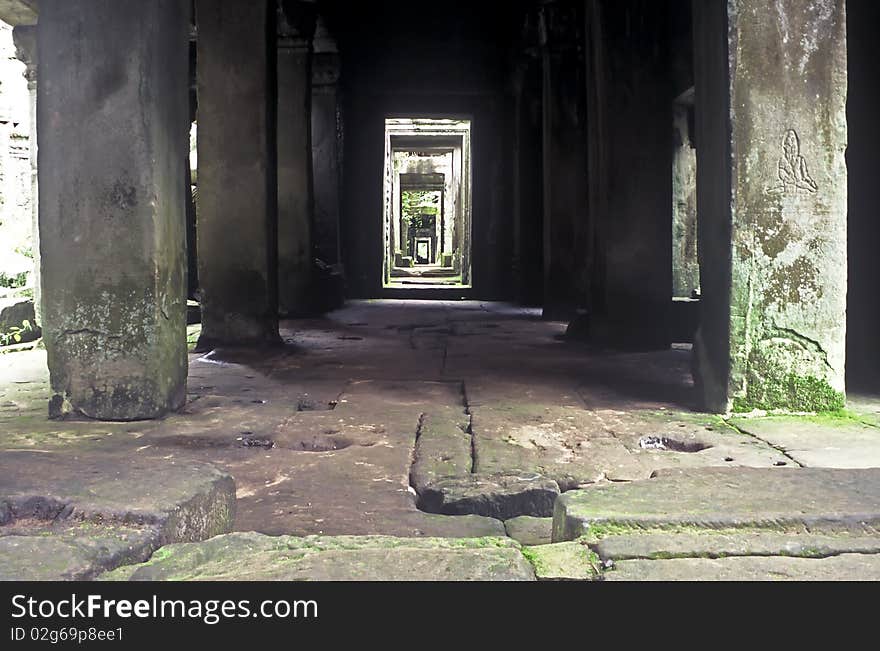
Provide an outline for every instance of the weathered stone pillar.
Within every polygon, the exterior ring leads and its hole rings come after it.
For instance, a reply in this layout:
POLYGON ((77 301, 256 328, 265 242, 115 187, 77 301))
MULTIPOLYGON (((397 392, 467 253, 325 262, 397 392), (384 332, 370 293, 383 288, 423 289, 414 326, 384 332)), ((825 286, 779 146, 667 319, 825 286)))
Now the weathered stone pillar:
POLYGON ((292 10, 292 17, 279 12, 277 65, 278 77, 278 265, 279 311, 285 315, 301 314, 309 311, 311 279, 314 253, 312 240, 313 222, 311 120, 311 37, 309 33, 309 18, 301 4, 292 10))
POLYGON ((338 83, 340 75, 340 61, 336 43, 319 16, 313 42, 312 79, 312 105, 311 109, 314 192, 314 239, 317 255, 325 264, 336 264, 341 262, 339 151, 340 141, 340 129, 338 95, 338 83))
POLYGON ((537 13, 529 12, 524 17, 523 33, 515 68, 512 77, 514 101, 513 149, 514 153, 513 168, 513 268, 519 301, 529 305, 540 305, 542 301, 543 279, 541 242, 542 182, 543 177, 540 164, 542 153, 542 62, 537 41, 537 13))
POLYGON ((27 81, 30 98, 30 129, 29 138, 31 179, 32 241, 32 248, 34 263, 34 307, 37 325, 42 324, 42 291, 41 287, 38 195, 37 146, 37 117, 36 113, 37 99, 37 44, 36 25, 20 25, 13 28, 13 38, 16 50, 16 57, 25 64, 25 71, 24 76, 27 81))
POLYGON ((184 403, 187 366, 185 327, 184 163, 187 144, 187 37, 189 1, 142 2, 111 0, 48 0, 40 3, 38 34, 39 74, 37 114, 39 145, 40 236, 42 255, 44 334, 51 380, 50 417, 75 412, 99 419, 127 420, 158 417, 184 403))
POLYGON ((275 3, 264 0, 197 0, 198 171, 197 242, 203 330, 198 349, 207 349, 218 344, 261 344, 278 342, 277 291, 277 202, 275 69, 276 63, 275 3))
POLYGON ((846 41, 844 0, 780 0, 772 4, 760 0, 695 0, 694 7, 697 124, 699 247, 703 305, 702 323, 695 344, 696 381, 706 406, 717 411, 779 408, 814 412, 843 406, 846 308, 846 253, 847 181, 845 160, 846 138, 846 41))
POLYGON ((585 86, 583 82, 583 62, 579 60, 578 41, 582 34, 579 5, 565 0, 544 2, 541 13, 541 34, 543 77, 543 215, 544 319, 569 320, 585 302, 589 251, 585 247, 589 224, 586 178, 585 86))
POLYGON ((669 344, 666 320, 672 297, 671 211, 672 203, 672 94, 665 29, 667 4, 650 0, 589 0, 586 5, 589 142, 589 183, 595 262, 592 274, 590 337, 614 347, 661 348, 669 344))

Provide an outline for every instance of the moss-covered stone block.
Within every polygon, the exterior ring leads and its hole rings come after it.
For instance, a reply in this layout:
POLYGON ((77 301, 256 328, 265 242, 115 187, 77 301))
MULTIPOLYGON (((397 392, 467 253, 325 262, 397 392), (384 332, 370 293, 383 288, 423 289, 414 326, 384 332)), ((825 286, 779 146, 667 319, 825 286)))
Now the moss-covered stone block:
POLYGON ((540 580, 597 580, 601 575, 600 560, 597 554, 591 550, 586 541, 578 540, 523 548, 523 554, 534 567, 536 576, 540 580))
POLYGON ((845 393, 835 390, 825 379, 808 376, 801 376, 795 373, 790 373, 782 377, 771 377, 749 383, 745 396, 733 398, 733 412, 748 412, 754 410, 784 410, 798 412, 833 412, 843 409, 846 403, 845 393))

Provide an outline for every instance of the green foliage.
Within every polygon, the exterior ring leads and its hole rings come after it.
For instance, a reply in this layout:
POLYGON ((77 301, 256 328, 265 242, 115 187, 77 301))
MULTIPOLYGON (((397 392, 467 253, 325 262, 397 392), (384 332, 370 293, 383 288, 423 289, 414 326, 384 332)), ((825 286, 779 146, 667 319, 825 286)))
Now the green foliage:
POLYGON ((522 554, 529 563, 534 567, 536 571, 543 568, 543 563, 541 558, 539 554, 534 551, 532 547, 524 547, 520 550, 522 554))
POLYGON ((19 254, 30 259, 34 258, 33 250, 31 246, 21 246, 15 248, 14 251, 19 254))
POLYGON ((426 214, 435 215, 439 215, 439 210, 441 195, 440 191, 430 190, 407 190, 402 193, 402 219, 412 228, 420 228, 424 226, 422 222, 422 215, 426 214))
POLYGON ((27 272, 21 272, 12 276, 7 275, 5 272, 0 271, 0 287, 13 288, 22 287, 26 285, 27 281, 27 272))
POLYGON ((29 320, 23 320, 21 327, 11 327, 8 332, 0 332, 0 346, 4 346, 14 344, 21 343, 24 333, 30 332, 34 329, 29 320))

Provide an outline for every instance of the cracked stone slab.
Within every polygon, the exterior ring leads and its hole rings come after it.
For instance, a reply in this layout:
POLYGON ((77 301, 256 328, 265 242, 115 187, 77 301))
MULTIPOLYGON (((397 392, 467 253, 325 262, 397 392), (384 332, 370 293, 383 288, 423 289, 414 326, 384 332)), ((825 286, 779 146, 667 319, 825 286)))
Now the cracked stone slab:
POLYGON ((158 459, 117 455, 90 455, 78 459, 63 454, 18 451, 0 456, 0 502, 5 502, 12 521, 28 518, 131 524, 156 527, 163 543, 201 540, 231 530, 235 512, 235 484, 232 477, 208 464, 195 462, 172 463, 158 459))
POLYGON ((452 539, 446 538, 401 538, 385 536, 344 536, 272 537, 251 532, 224 535, 199 543, 170 545, 161 549, 146 563, 120 568, 101 576, 100 580, 282 580, 383 581, 458 581, 482 580, 503 581, 534 581, 535 574, 516 542, 505 538, 452 539))
POLYGON ((860 531, 880 525, 880 469, 855 470, 800 468, 708 468, 688 470, 659 471, 656 478, 627 484, 602 485, 565 493, 557 499, 554 510, 553 541, 571 540, 604 527, 659 528, 683 525, 720 529, 747 528, 762 529, 803 527, 812 531, 860 531))
POLYGON ((609 436, 592 437, 587 433, 570 436, 566 439, 557 438, 557 433, 552 428, 540 429, 527 425, 511 429, 506 439, 484 434, 475 415, 474 426, 474 446, 476 458, 475 468, 478 473, 493 474, 516 472, 524 474, 540 474, 556 481, 564 491, 586 484, 597 482, 610 476, 616 479, 627 480, 646 478, 650 475, 650 470, 625 448, 624 444, 609 436))
POLYGON ((783 450, 792 458, 802 465, 810 467, 855 468, 880 468, 880 428, 850 419, 779 417, 741 418, 730 421, 738 428, 783 450))
POLYGON ((661 560, 633 560, 617 562, 614 569, 604 573, 604 581, 705 581, 709 580, 728 581, 873 581, 880 580, 880 554, 857 554, 853 553, 825 558, 767 557, 751 556, 714 559, 700 558, 688 558, 661 560))
POLYGON ((552 518, 548 517, 540 518, 526 515, 505 520, 504 525, 508 536, 516 540, 521 544, 530 546, 548 544, 551 542, 552 529, 552 518))
POLYGON ((600 575, 598 558, 587 545, 579 541, 569 541, 524 548, 523 553, 533 565, 538 580, 550 581, 555 580, 597 580, 600 575))
POLYGON ((430 413, 423 416, 419 430, 419 435, 416 441, 413 464, 410 476, 412 484, 418 493, 432 483, 444 478, 469 475, 472 467, 472 443, 471 436, 466 430, 466 420, 442 417, 430 413))
POLYGON ((145 528, 78 523, 58 530, 50 529, 38 533, 33 526, 23 529, 15 524, 0 528, 0 581, 27 581, 90 580, 102 572, 124 565, 143 561, 149 558, 152 552, 161 545, 162 534, 157 528, 149 527, 145 528))
POLYGON ((474 474, 468 476, 441 480, 424 488, 420 496, 420 507, 428 512, 450 515, 474 514, 504 520, 523 515, 547 517, 552 514, 554 501, 560 493, 559 485, 554 481, 538 475, 531 476, 509 475, 484 475, 474 474))
POLYGON ((765 442, 737 431, 718 418, 707 414, 690 414, 668 411, 598 409, 593 410, 507 401, 499 405, 475 408, 473 427, 476 472, 488 474, 510 472, 537 473, 556 481, 564 491, 603 481, 632 481, 649 478, 655 470, 670 468, 746 466, 767 468, 794 464, 792 460, 765 442), (664 441, 667 445, 654 447, 643 445, 646 440, 664 441))
POLYGON ((804 533, 793 533, 785 534, 762 532, 720 532, 709 530, 697 533, 655 533, 616 535, 604 538, 591 546, 603 561, 617 561, 637 559, 659 559, 697 557, 714 558, 737 556, 784 556, 814 558, 828 557, 846 553, 880 554, 880 534, 872 536, 848 535, 820 535, 804 533))
POLYGON ((668 468, 715 467, 741 466, 770 468, 795 465, 792 460, 766 442, 738 431, 718 417, 707 414, 663 411, 642 411, 624 412, 604 410, 598 413, 614 433, 638 459, 647 472, 645 479, 654 471, 668 468), (650 446, 651 441, 661 441, 663 446, 650 446))

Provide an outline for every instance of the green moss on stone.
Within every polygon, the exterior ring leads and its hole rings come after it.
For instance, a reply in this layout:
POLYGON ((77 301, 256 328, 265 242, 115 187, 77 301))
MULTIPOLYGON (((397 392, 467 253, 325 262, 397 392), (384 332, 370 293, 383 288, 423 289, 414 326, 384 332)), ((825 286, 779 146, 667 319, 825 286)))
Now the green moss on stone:
POLYGON ((152 563, 160 562, 168 558, 172 555, 173 551, 167 547, 163 547, 154 551, 154 552, 148 560, 143 563, 145 565, 154 564, 152 563))
POLYGON ((838 412, 845 408, 845 395, 830 386, 826 380, 810 376, 803 376, 793 373, 789 373, 780 378, 769 377, 757 382, 754 377, 749 385, 745 396, 734 397, 733 411, 741 413, 756 409, 769 410, 779 409, 803 412, 838 412))
POLYGON ((765 533, 769 530, 778 533, 800 533, 800 528, 788 526, 778 522, 771 523, 766 527, 751 526, 743 527, 725 527, 717 528, 695 524, 673 523, 661 523, 651 526, 638 526, 624 522, 604 521, 595 521, 589 523, 584 535, 580 536, 577 540, 586 544, 593 545, 606 538, 617 536, 665 534, 703 535, 707 536, 726 535, 737 535, 755 533, 765 533))
POLYGON ((535 552, 531 547, 523 547, 520 552, 533 567, 538 574, 542 573, 544 569, 540 555, 535 552))
POLYGON ((202 331, 202 327, 201 324, 195 324, 187 326, 187 348, 188 352, 194 352, 196 346, 202 331))
POLYGON ((589 547, 586 540, 581 539, 576 541, 570 541, 552 544, 522 548, 521 552, 526 560, 531 564, 538 580, 594 580, 601 575, 601 560, 596 552, 589 547))

